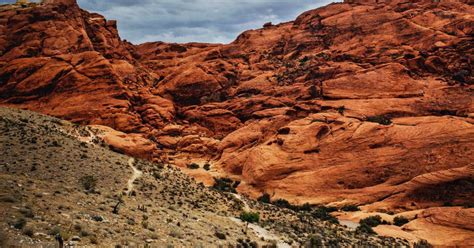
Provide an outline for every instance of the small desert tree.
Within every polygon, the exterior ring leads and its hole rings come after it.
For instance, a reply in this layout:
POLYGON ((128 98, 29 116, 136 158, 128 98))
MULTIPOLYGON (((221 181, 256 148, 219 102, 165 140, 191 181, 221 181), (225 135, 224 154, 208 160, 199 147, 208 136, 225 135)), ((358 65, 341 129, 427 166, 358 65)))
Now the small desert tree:
POLYGON ((240 214, 240 219, 245 222, 246 222, 246 226, 245 233, 247 233, 247 231, 249 223, 255 223, 259 222, 260 218, 260 216, 258 212, 247 212, 245 211, 240 214))

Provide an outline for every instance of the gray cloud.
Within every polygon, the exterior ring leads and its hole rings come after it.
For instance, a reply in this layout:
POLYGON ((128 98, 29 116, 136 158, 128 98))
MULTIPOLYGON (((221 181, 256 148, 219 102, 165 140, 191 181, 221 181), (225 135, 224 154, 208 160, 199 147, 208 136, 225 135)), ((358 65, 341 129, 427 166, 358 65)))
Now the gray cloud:
MULTIPOLYGON (((118 20, 119 32, 122 37, 136 44, 151 41, 182 42, 199 42, 228 43, 235 39, 239 33, 246 30, 258 28, 267 22, 277 23, 292 20, 304 11, 321 6, 332 2, 328 0, 220 0, 115 0, 111 1, 97 0, 78 0, 79 5, 84 9, 102 14, 108 19, 118 20)), ((0 4, 13 1, 0 0, 0 4)))

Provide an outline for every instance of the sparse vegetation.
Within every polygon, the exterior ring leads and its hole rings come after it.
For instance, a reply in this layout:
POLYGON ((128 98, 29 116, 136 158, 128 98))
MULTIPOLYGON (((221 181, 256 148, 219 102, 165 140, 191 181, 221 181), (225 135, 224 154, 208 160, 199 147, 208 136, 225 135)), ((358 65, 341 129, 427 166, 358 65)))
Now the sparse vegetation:
POLYGON ((429 241, 424 240, 420 240, 418 241, 413 244, 413 248, 430 248, 434 247, 432 245, 427 242, 429 241))
POLYGON ((367 117, 366 121, 367 120, 369 122, 374 122, 383 125, 391 125, 392 123, 391 119, 388 118, 388 117, 381 115, 379 116, 375 116, 367 117))
POLYGON ((209 171, 211 166, 209 163, 206 163, 203 167, 204 170, 209 171))
POLYGON ((23 228, 22 233, 27 236, 32 237, 34 235, 34 231, 32 227, 27 226, 23 228))
POLYGON ((22 217, 18 219, 14 221, 15 222, 11 225, 15 228, 20 230, 24 228, 26 226, 27 222, 28 221, 24 218, 22 217))
POLYGON ((259 202, 266 203, 271 203, 271 198, 269 194, 267 193, 265 193, 257 199, 259 202))
POLYGON ((394 225, 398 226, 402 226, 410 221, 405 217, 403 216, 396 216, 394 219, 394 225))
POLYGON ((345 106, 341 106, 337 108, 338 113, 342 115, 344 115, 345 109, 346 111, 345 106))
POLYGON ((214 184, 212 188, 220 191, 227 192, 235 193, 237 192, 236 189, 240 183, 239 181, 233 181, 232 179, 226 178, 214 178, 215 183, 214 184))
POLYGON ((375 232, 372 228, 372 227, 365 223, 362 223, 357 227, 356 232, 360 233, 375 234, 375 232))
POLYGON ((24 217, 29 218, 34 218, 34 214, 32 210, 28 208, 21 208, 19 211, 24 217))
POLYGON ((308 240, 305 244, 304 247, 307 248, 316 248, 323 247, 323 244, 321 238, 317 236, 313 235, 311 236, 310 236, 308 240))
POLYGON ((310 61, 310 58, 307 56, 303 57, 303 58, 299 60, 300 66, 304 65, 306 62, 310 61))
MULTIPOLYGON (((328 210, 329 209, 323 206, 322 206, 315 208, 312 212, 312 216, 315 218, 332 223, 336 223, 335 224, 339 223, 338 219, 336 217, 332 216, 328 210)), ((329 210, 331 210, 330 208, 329 210)))
POLYGON ((90 192, 95 191, 96 185, 97 184, 97 180, 95 176, 91 175, 87 175, 80 178, 79 181, 82 186, 86 191, 90 192))
POLYGON ((245 232, 246 230, 247 232, 248 224, 251 223, 258 223, 260 220, 260 214, 257 212, 242 212, 240 215, 240 219, 245 222, 247 223, 245 232))
POLYGON ((366 224, 371 227, 375 227, 381 224, 382 222, 382 218, 378 215, 374 216, 371 216, 360 220, 359 222, 362 226, 362 224, 366 224))
POLYGON ((188 164, 187 167, 189 169, 194 169, 192 170, 198 169, 201 167, 199 165, 195 163, 190 163, 192 164, 188 164))
POLYGON ((282 208, 292 209, 295 207, 286 200, 284 199, 278 199, 274 201, 273 200, 272 204, 282 208))
POLYGON ((342 207, 341 210, 347 212, 351 212, 360 211, 360 208, 358 206, 354 205, 346 205, 342 207))
POLYGON ((226 235, 224 233, 217 231, 216 230, 215 235, 218 239, 225 240, 226 239, 226 235))

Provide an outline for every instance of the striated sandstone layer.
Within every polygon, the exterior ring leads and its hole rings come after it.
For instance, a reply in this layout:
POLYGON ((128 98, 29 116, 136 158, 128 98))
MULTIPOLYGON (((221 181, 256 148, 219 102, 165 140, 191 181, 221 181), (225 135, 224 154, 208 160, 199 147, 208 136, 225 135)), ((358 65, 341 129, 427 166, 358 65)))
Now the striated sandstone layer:
POLYGON ((285 198, 297 203, 367 204, 369 209, 403 211, 445 205, 465 205, 473 202, 474 132, 474 96, 473 59, 474 9, 470 1, 402 1, 337 3, 303 13, 294 21, 244 32, 231 44, 171 44, 158 42, 134 45, 120 39, 115 22, 82 10, 75 4, 58 2, 27 7, 1 6, 0 15, 0 105, 37 111, 83 124, 108 126, 122 133, 109 132, 111 145, 128 154, 184 166, 195 161, 211 163, 211 171, 202 175, 231 177, 242 181, 238 190, 255 197, 268 192, 273 199, 285 198), (450 197, 438 197, 440 190, 445 193, 450 197))

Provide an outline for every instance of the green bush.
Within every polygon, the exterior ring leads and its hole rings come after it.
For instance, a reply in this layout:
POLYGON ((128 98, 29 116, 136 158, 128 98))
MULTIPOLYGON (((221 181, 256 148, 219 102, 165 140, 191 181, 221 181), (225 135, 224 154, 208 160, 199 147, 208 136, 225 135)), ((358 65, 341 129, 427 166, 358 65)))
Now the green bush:
POLYGON ((365 223, 362 223, 357 227, 356 232, 361 233, 375 234, 375 231, 372 229, 373 228, 365 223))
POLYGON ((197 169, 201 168, 200 167, 199 165, 195 163, 192 163, 188 165, 187 166, 188 169, 194 169, 192 170, 197 169))
POLYGON ((258 212, 242 212, 240 215, 240 219, 245 222, 250 223, 255 223, 259 222, 260 218, 260 216, 258 212))
POLYGON ((369 122, 373 122, 378 123, 382 125, 391 125, 392 123, 392 121, 387 117, 382 115, 380 116, 372 116, 367 118, 368 123, 369 122))
POLYGON ((317 236, 313 235, 309 237, 309 238, 306 242, 304 246, 306 248, 316 248, 323 247, 323 244, 321 238, 317 236))
POLYGON ((351 212, 360 211, 360 208, 358 206, 354 205, 348 205, 344 206, 340 209, 343 211, 347 212, 351 212))
POLYGON ((257 199, 260 202, 267 203, 271 203, 271 198, 269 194, 267 193, 265 193, 257 199))
POLYGON ((28 221, 24 218, 20 218, 18 219, 12 224, 14 228, 21 230, 22 229, 26 226, 27 222, 28 221))
POLYGON ((413 246, 415 248, 430 248, 434 247, 432 245, 428 243, 429 242, 425 240, 422 240, 415 242, 413 246))
POLYGON ((29 227, 25 227, 24 229, 23 227, 22 233, 27 236, 32 237, 34 235, 34 231, 33 228, 29 227))
POLYGON ((346 111, 345 106, 341 106, 337 108, 337 111, 340 113, 338 114, 344 115, 345 109, 346 111))
POLYGON ((364 219, 362 219, 358 222, 362 225, 364 224, 369 226, 371 227, 375 227, 381 224, 382 224, 382 218, 378 215, 374 216, 371 216, 364 219))
POLYGON ((332 216, 328 210, 332 210, 331 208, 327 208, 323 206, 322 206, 315 208, 312 212, 312 216, 315 218, 332 223, 336 223, 335 224, 339 223, 338 219, 336 217, 332 216))
POLYGON ((310 61, 310 58, 306 56, 305 57, 299 60, 300 66, 304 65, 306 62, 310 61))
POLYGON ((284 199, 278 199, 274 201, 271 203, 277 206, 283 208, 292 209, 295 207, 286 200, 284 199))
POLYGON ((83 188, 87 191, 94 191, 97 183, 97 179, 92 175, 87 175, 89 176, 84 176, 79 179, 79 181, 83 188))
POLYGON ((402 226, 410 221, 405 217, 401 216, 396 216, 394 219, 394 225, 398 226, 402 226))
POLYGON ((305 203, 305 204, 297 206, 294 206, 294 209, 292 210, 297 211, 304 211, 308 212, 312 210, 314 206, 308 203, 305 203))
POLYGON ((321 208, 325 210, 326 212, 330 213, 338 211, 338 208, 336 207, 331 206, 327 206, 321 205, 322 206, 318 206, 318 208, 321 208))
POLYGON ((235 182, 231 179, 227 178, 214 178, 214 184, 212 188, 216 190, 227 192, 236 193, 236 189, 240 182, 236 181, 235 182))

